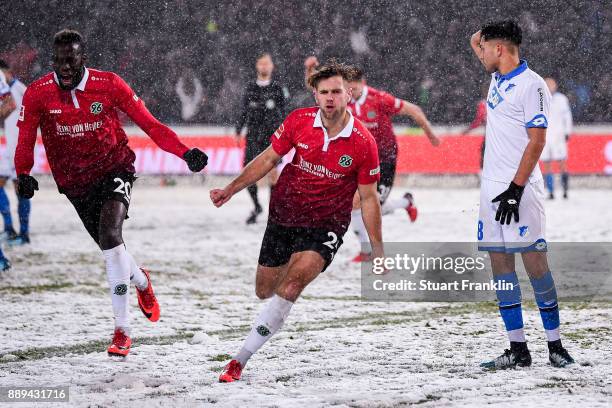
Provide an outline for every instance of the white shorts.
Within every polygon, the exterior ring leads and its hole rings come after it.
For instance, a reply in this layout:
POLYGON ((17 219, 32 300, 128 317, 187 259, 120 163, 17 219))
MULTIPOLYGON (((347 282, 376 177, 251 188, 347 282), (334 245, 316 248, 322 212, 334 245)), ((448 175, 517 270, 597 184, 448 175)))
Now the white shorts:
POLYGON ((17 179, 16 172, 14 165, 14 160, 12 157, 8 157, 8 155, 5 151, 0 154, 0 177, 2 178, 17 179))
POLYGON ((550 161, 567 160, 567 143, 564 135, 547 135, 546 143, 541 155, 540 160, 545 161, 550 161))
POLYGON ((6 144, 0 153, 0 177, 7 178, 16 179, 16 173, 14 163, 15 152, 17 143, 18 134, 18 130, 15 126, 15 128, 11 130, 5 128, 5 136, 6 144))
POLYGON ((509 183, 494 181, 482 178, 481 183, 479 216, 477 233, 478 249, 482 251, 513 253, 519 252, 546 251, 547 245, 545 239, 545 214, 542 199, 544 195, 543 180, 527 184, 523 193, 519 208, 519 223, 515 222, 513 217, 509 225, 501 224, 495 218, 499 203, 492 203, 493 199, 508 188, 509 183))

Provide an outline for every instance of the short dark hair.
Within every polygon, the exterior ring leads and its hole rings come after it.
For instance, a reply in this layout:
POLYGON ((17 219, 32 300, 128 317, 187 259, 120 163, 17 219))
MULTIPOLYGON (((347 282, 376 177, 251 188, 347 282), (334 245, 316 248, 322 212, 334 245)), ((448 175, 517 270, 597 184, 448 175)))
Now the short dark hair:
POLYGON ((481 30, 481 36, 486 41, 494 39, 499 39, 508 41, 517 46, 521 45, 522 39, 522 31, 517 21, 513 20, 505 20, 499 21, 490 22, 484 25, 481 30))
POLYGON ((364 72, 361 68, 357 66, 353 66, 350 71, 349 77, 348 81, 361 81, 365 76, 364 72))
POLYGON ((8 63, 4 60, 0 59, 0 69, 10 70, 10 67, 8 63))
POLYGON ((63 29, 55 34, 53 42, 54 46, 65 45, 71 45, 76 43, 81 45, 81 48, 84 48, 84 40, 82 35, 78 31, 69 29, 63 29))
POLYGON ((348 81, 351 80, 351 74, 353 70, 353 67, 344 63, 340 62, 335 59, 330 59, 324 64, 318 67, 316 71, 308 78, 308 84, 311 88, 316 89, 320 81, 337 76, 341 76, 343 79, 348 81))
POLYGON ((270 52, 266 51, 262 51, 256 54, 256 61, 258 61, 263 58, 267 56, 271 58, 272 60, 272 55, 270 52))

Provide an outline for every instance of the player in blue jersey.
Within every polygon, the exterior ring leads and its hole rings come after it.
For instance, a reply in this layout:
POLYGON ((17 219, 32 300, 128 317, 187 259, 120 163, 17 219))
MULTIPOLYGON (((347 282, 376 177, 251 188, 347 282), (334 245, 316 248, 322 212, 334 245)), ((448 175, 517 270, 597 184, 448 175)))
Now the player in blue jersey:
POLYGON ((528 67, 527 62, 519 58, 519 48, 522 38, 521 29, 515 21, 508 20, 489 23, 471 37, 470 44, 477 57, 492 76, 487 98, 486 144, 482 177, 478 226, 478 250, 489 252, 494 281, 512 284, 510 289, 497 291, 498 304, 510 341, 510 348, 497 358, 482 364, 484 368, 497 369, 531 365, 531 358, 524 335, 519 281, 515 269, 515 254, 520 253, 534 291, 548 341, 549 361, 553 366, 563 367, 575 362, 561 343, 559 331, 559 312, 555 284, 547 263, 545 232, 545 214, 541 199, 544 193, 542 176, 538 162, 546 141, 546 133, 551 95, 543 79, 528 67))
POLYGON ((0 156, 0 213, 4 221, 4 236, 10 245, 21 245, 29 243, 29 220, 31 204, 30 199, 18 197, 18 212, 20 224, 19 234, 14 230, 10 207, 10 203, 4 187, 9 179, 16 181, 16 174, 14 164, 14 159, 18 136, 18 130, 17 123, 20 112, 23 96, 27 87, 12 73, 9 65, 4 61, 0 59, 0 98, 1 102, 0 113, 0 120, 4 120, 4 133, 6 144, 6 148, 0 156))

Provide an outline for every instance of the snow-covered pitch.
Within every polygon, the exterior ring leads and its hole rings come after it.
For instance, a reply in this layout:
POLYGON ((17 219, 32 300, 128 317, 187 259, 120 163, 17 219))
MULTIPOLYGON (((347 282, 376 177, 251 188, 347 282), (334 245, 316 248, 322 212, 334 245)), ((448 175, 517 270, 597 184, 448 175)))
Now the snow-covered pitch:
MULTIPOLYGON (((127 362, 110 361, 105 352, 112 334, 112 314, 102 255, 85 231, 68 201, 49 186, 42 189, 33 200, 32 245, 18 248, 5 248, 14 268, 0 277, 0 386, 70 386, 71 406, 242 406, 340 407, 443 406, 474 406, 539 407, 554 406, 609 407, 612 396, 611 302, 561 302, 562 339, 578 363, 568 369, 554 369, 548 364, 545 339, 538 312, 531 301, 525 305, 526 330, 534 362, 530 368, 488 373, 479 368, 480 361, 500 355, 507 343, 495 302, 471 303, 371 303, 360 301, 360 267, 349 262, 359 248, 350 231, 332 266, 303 293, 282 330, 251 359, 240 382, 220 385, 217 377, 232 353, 236 352, 262 304, 254 294, 255 269, 265 222, 247 227, 244 222, 252 205, 246 193, 240 193, 225 207, 215 210, 207 196, 211 185, 160 187, 136 183, 124 237, 130 250, 140 264, 150 268, 162 312, 160 322, 153 324, 141 316, 132 287, 132 337, 135 342, 127 362)), ((384 234, 387 241, 472 241, 476 233, 478 189, 420 189, 413 190, 420 213, 416 224, 410 224, 405 213, 399 211, 384 218, 384 234)), ((608 190, 573 190, 569 201, 546 202, 548 239, 552 241, 612 241, 612 214, 608 190)), ((397 187, 392 194, 399 196, 404 190, 397 187)), ((260 188, 261 197, 267 197, 268 191, 260 188)))

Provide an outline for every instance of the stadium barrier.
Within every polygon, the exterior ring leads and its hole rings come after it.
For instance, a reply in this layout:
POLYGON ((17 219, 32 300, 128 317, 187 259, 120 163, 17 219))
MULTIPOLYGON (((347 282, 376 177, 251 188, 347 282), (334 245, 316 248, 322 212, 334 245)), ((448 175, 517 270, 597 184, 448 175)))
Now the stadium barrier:
MULTIPOLYGON (((437 128, 442 140, 440 147, 432 147, 426 138, 407 128, 397 127, 399 150, 397 169, 398 175, 415 174, 443 174, 462 175, 477 174, 480 170, 480 152, 483 135, 458 135, 454 128, 437 128)), ((578 127, 569 140, 567 166, 569 173, 579 175, 612 175, 612 128, 608 126, 578 127)), ((174 128, 178 135, 186 140, 189 145, 203 150, 209 155, 209 164, 205 171, 212 175, 236 175, 242 167, 244 139, 239 146, 229 128, 211 127, 178 127, 174 128)), ((177 175, 190 173, 186 165, 181 159, 160 149, 138 129, 129 127, 125 129, 129 136, 129 143, 136 154, 136 169, 139 174, 177 175)), ((43 147, 39 136, 35 149, 35 163, 33 174, 45 174, 50 172, 43 147)), ((4 137, 2 139, 0 149, 4 149, 4 137)), ((284 161, 289 161, 291 157, 286 157, 284 161)))

